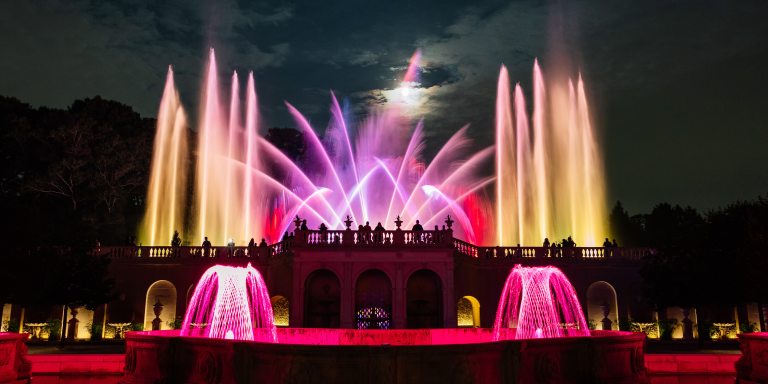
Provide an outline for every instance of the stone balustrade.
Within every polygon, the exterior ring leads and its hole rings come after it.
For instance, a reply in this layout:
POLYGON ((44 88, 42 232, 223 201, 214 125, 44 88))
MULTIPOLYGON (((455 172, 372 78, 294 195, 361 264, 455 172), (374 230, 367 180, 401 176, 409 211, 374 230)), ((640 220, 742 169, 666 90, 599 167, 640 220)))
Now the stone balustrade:
POLYGON ((604 247, 539 247, 517 246, 499 246, 491 247, 477 246, 467 242, 457 239, 453 239, 454 247, 459 254, 475 258, 486 259, 533 259, 537 258, 578 259, 588 260, 593 259, 600 260, 612 258, 639 261, 644 257, 655 253, 654 249, 648 248, 604 247))
POLYGON ((302 230, 298 229, 293 235, 278 243, 251 247, 243 246, 213 246, 209 247, 195 246, 102 246, 94 249, 95 254, 121 259, 132 258, 148 260, 153 259, 225 259, 230 258, 263 260, 288 254, 294 247, 327 248, 453 248, 458 254, 479 259, 562 259, 595 260, 618 259, 638 261, 646 256, 655 254, 655 250, 650 248, 604 247, 552 247, 508 246, 478 246, 453 237, 453 230, 428 230, 418 231, 406 230, 364 231, 352 230, 302 230))
POLYGON ((428 230, 416 231, 408 230, 360 231, 349 229, 345 230, 297 230, 294 239, 295 246, 363 246, 380 247, 385 246, 412 247, 432 247, 439 246, 448 247, 452 246, 453 237, 451 230, 428 230))

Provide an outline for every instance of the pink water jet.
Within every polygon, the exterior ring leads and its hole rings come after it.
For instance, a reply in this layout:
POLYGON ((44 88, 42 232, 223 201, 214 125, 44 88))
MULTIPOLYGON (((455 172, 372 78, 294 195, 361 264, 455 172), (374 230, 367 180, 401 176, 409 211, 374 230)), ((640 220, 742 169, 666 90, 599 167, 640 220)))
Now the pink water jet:
POLYGON ((590 333, 574 288, 564 274, 557 268, 552 266, 540 267, 523 267, 517 264, 510 273, 501 294, 494 326, 494 340, 500 340, 512 338, 517 339, 548 338, 574 336, 589 336, 590 333))
POLYGON ((245 268, 216 265, 208 269, 199 280, 184 318, 180 334, 184 336, 196 336, 201 337, 269 342, 277 342, 277 339, 270 298, 261 274, 249 263, 245 268))

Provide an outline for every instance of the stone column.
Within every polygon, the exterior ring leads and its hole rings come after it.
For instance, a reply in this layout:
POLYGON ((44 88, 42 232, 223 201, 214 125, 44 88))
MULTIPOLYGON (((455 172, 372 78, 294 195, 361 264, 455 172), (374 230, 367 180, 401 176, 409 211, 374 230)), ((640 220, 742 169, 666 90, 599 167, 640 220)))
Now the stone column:
POLYGON ((393 291, 392 304, 392 318, 393 320, 392 329, 405 329, 407 325, 406 318, 407 314, 407 305, 405 295, 405 283, 403 280, 403 264, 401 263, 396 264, 394 280, 392 282, 393 291))
POLYGON ((342 275, 340 283, 340 328, 354 328, 355 324, 354 314, 355 306, 355 286, 356 282, 353 278, 352 273, 352 263, 348 262, 344 262, 342 266, 342 275))
POLYGON ((686 307, 682 310, 684 318, 682 321, 683 325, 683 340, 693 340, 693 321, 689 319, 690 309, 686 307))

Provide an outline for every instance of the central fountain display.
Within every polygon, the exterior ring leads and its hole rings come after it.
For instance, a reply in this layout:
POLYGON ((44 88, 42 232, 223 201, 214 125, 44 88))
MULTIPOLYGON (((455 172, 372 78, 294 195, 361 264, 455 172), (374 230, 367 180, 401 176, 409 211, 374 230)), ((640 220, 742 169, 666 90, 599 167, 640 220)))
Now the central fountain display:
POLYGON ((188 147, 188 123, 173 79, 173 71, 169 69, 159 112, 145 216, 138 238, 143 245, 167 245, 177 230, 188 244, 200 244, 206 236, 213 244, 246 243, 253 238, 277 243, 289 228, 292 216, 305 216, 311 229, 324 224, 330 229, 343 229, 343 220, 348 214, 355 223, 389 223, 399 216, 408 229, 418 220, 424 228, 430 228, 448 214, 456 219, 456 236, 477 245, 540 245, 544 238, 557 239, 573 236, 581 245, 596 246, 607 233, 602 157, 591 122, 583 81, 555 72, 555 81, 547 85, 538 61, 533 66, 533 101, 530 113, 520 83, 512 89, 506 67, 502 66, 497 85, 495 126, 486 133, 495 137, 495 145, 472 152, 468 124, 450 137, 430 160, 424 158, 427 134, 421 121, 412 122, 408 110, 428 93, 419 83, 420 53, 414 54, 400 86, 388 93, 384 106, 371 110, 368 117, 355 121, 331 91, 330 121, 322 137, 298 109, 286 102, 286 107, 303 139, 301 159, 289 157, 264 137, 253 73, 249 73, 243 97, 237 72, 232 73, 228 104, 223 102, 215 53, 211 50, 201 99, 195 151, 188 147))
MULTIPOLYGON (((187 242, 197 244, 205 238, 216 244, 244 243, 255 237, 273 243, 288 233, 293 216, 297 231, 302 224, 325 231, 370 222, 405 224, 405 229, 417 223, 428 230, 449 213, 457 222, 451 233, 473 244, 539 244, 545 238, 574 236, 588 246, 606 234, 602 164, 581 78, 546 87, 538 62, 534 63, 533 109, 531 119, 519 84, 511 91, 506 68, 502 66, 497 91, 495 145, 472 153, 466 126, 449 138, 429 163, 423 158, 425 132, 422 123, 411 124, 403 105, 389 102, 352 127, 348 111, 331 92, 331 121, 322 139, 299 110, 285 103, 304 139, 302 159, 291 158, 262 137, 253 73, 248 75, 243 104, 237 72, 232 75, 228 110, 221 105, 215 54, 211 49, 202 98, 196 151, 187 148, 187 122, 170 68, 159 112, 146 214, 139 238, 146 245, 166 244, 179 229, 187 242), (495 174, 482 174, 494 162, 495 174), (187 165, 194 152, 193 167, 187 165)), ((199 280, 180 330, 127 333, 124 383, 190 382, 209 383, 254 382, 416 383, 421 382, 499 383, 646 383, 642 333, 589 330, 575 291, 561 271, 553 267, 513 268, 501 293, 494 328, 401 329, 379 330, 363 329, 275 328, 269 295, 259 272, 249 264, 246 268, 214 265, 199 280)), ((415 53, 398 90, 408 104, 423 91, 418 82, 420 52, 415 53)), ((373 240, 364 249, 380 252, 373 240)))

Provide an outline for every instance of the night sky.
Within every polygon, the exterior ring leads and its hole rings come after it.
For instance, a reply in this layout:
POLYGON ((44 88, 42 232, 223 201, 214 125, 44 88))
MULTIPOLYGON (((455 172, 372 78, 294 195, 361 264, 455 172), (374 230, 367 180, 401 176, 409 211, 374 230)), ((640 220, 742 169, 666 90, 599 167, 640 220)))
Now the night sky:
POLYGON ((424 65, 420 86, 429 91, 418 114, 424 117, 432 154, 446 138, 466 123, 471 123, 470 133, 480 147, 492 142, 496 76, 501 63, 508 65, 511 79, 530 91, 532 64, 537 56, 545 72, 566 57, 570 73, 583 73, 591 99, 592 114, 602 134, 610 201, 621 200, 631 213, 645 212, 663 200, 705 210, 768 193, 768 2, 761 0, 570 1, 561 3, 542 1, 338 1, 270 2, 205 1, 1 0, 0 5, 0 93, 39 106, 66 107, 75 99, 98 95, 130 105, 145 116, 155 116, 167 67, 171 63, 187 110, 195 110, 208 46, 216 49, 223 83, 235 69, 243 76, 253 69, 266 126, 295 126, 282 101, 290 101, 320 128, 328 122, 329 89, 348 99, 357 114, 381 100, 382 91, 396 88, 411 54, 420 47, 424 65))

